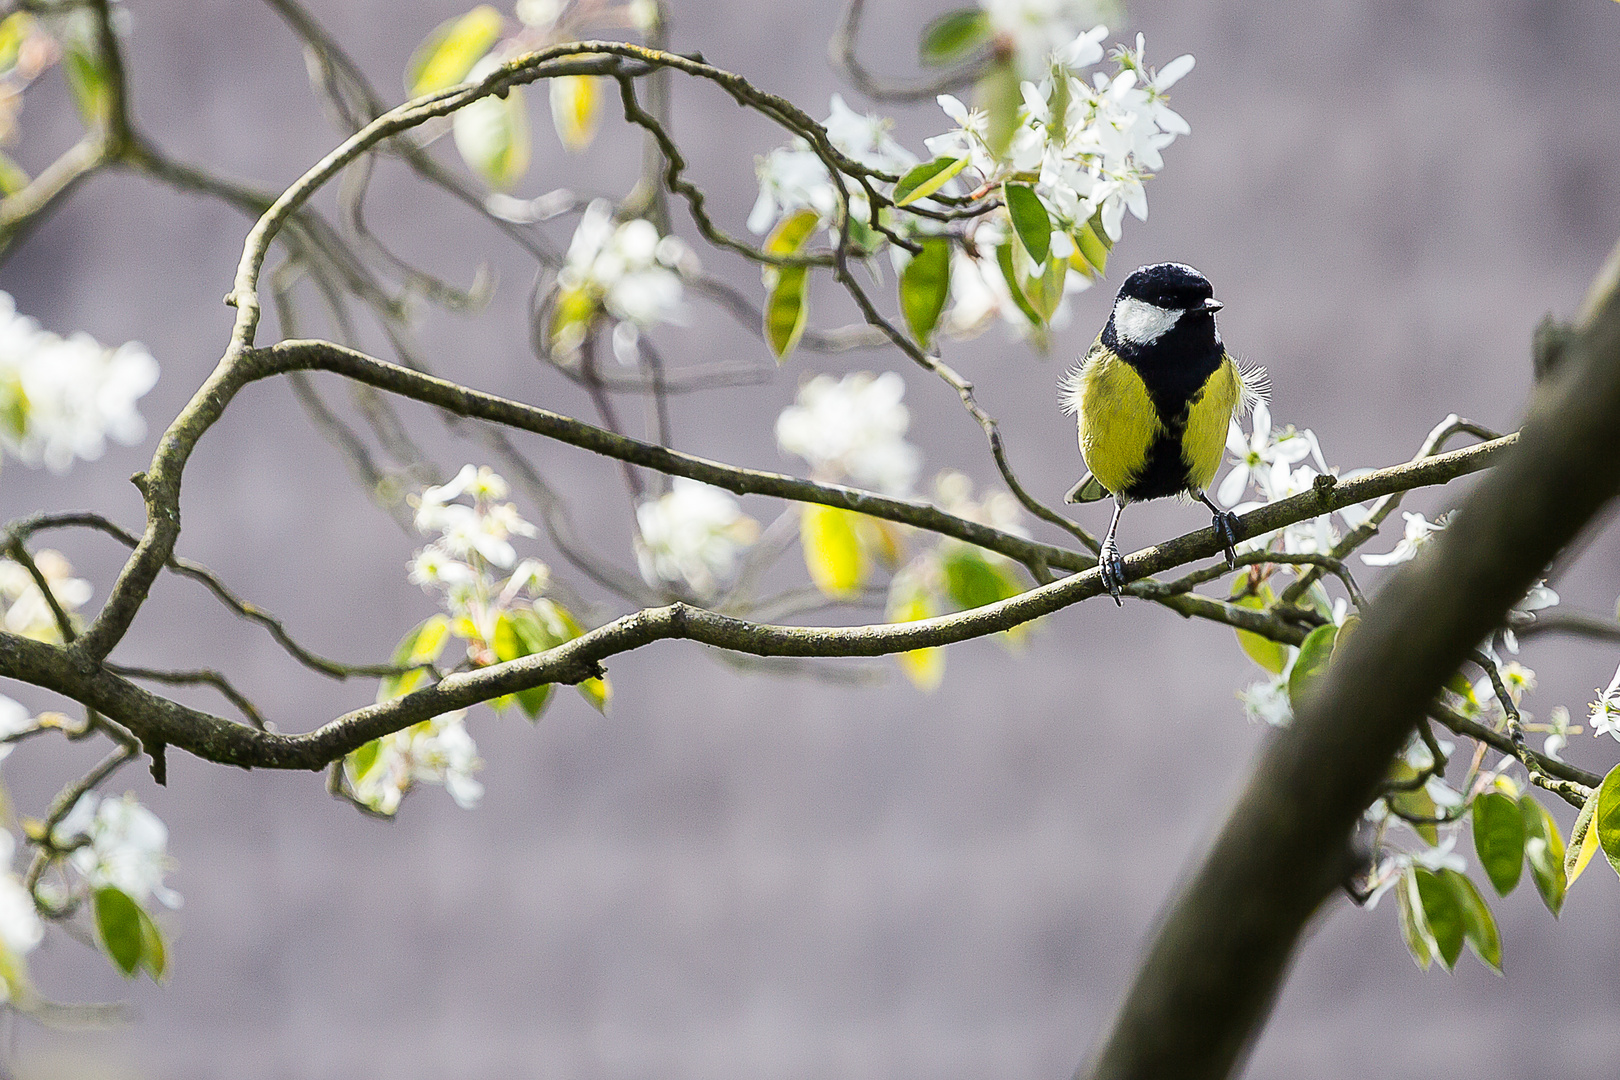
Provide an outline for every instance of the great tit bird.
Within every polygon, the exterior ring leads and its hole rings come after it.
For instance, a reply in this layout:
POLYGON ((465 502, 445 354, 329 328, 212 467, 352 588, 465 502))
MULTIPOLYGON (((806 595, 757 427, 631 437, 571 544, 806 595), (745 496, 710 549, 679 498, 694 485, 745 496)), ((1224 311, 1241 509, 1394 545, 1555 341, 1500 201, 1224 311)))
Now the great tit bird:
POLYGON ((1135 269, 1120 287, 1108 322, 1084 357, 1065 377, 1060 388, 1063 408, 1077 416, 1080 448, 1089 471, 1066 496, 1067 503, 1090 502, 1112 495, 1116 507, 1098 558, 1103 581, 1118 604, 1126 579, 1115 537, 1122 510, 1130 502, 1176 495, 1201 501, 1209 508, 1229 566, 1236 562, 1235 544, 1242 538, 1236 516, 1215 506, 1204 493, 1220 465, 1231 419, 1269 395, 1264 368, 1243 368, 1224 348, 1214 316, 1222 307, 1205 275, 1181 263, 1159 263, 1135 269))

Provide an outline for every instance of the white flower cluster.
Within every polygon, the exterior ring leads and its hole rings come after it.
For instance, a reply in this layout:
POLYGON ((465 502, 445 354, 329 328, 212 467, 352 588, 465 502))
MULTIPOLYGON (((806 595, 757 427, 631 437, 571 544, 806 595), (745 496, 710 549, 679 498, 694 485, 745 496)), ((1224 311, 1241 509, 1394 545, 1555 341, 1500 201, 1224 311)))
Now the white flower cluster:
POLYGON ((891 371, 876 375, 861 371, 838 380, 818 374, 800 387, 795 404, 782 410, 775 427, 779 449, 807 460, 816 478, 828 482, 851 482, 895 496, 909 494, 921 465, 921 453, 903 439, 909 425, 909 412, 901 402, 905 388, 902 378, 891 371))
MULTIPOLYGON (((55 642, 60 641, 60 628, 45 598, 32 576, 22 564, 8 558, 0 558, 0 606, 4 612, 2 623, 5 630, 37 640, 55 642)), ((71 563, 60 553, 49 548, 34 553, 34 561, 58 603, 70 617, 91 597, 92 587, 88 581, 73 576, 71 563)))
POLYGON ((523 593, 538 597, 550 583, 549 568, 534 559, 518 562, 511 536, 535 537, 536 527, 521 517, 514 504, 504 501, 510 490, 505 480, 486 466, 467 465, 447 484, 425 489, 417 501, 416 528, 425 534, 439 533, 438 539, 416 553, 409 565, 408 580, 426 589, 435 588, 445 591, 447 607, 452 614, 470 619, 488 641, 492 638, 495 617, 523 593), (493 568, 513 570, 504 582, 497 581, 493 568), (471 505, 456 500, 471 499, 471 505))
POLYGON ((142 345, 132 342, 111 350, 81 331, 65 338, 40 328, 34 320, 17 314, 12 296, 0 291, 0 444, 28 465, 44 464, 55 472, 67 471, 75 457, 93 461, 102 455, 108 438, 128 445, 137 442, 145 435, 145 423, 136 409, 136 401, 154 386, 159 366, 142 345))
MULTIPOLYGON (((617 320, 644 329, 661 322, 680 324, 685 320, 682 276, 697 273, 696 257, 677 236, 660 236, 654 224, 640 217, 615 224, 610 202, 598 198, 586 208, 577 227, 559 275, 559 307, 565 317, 571 304, 599 305, 617 320)), ((554 345, 559 353, 572 352, 582 342, 588 320, 563 318, 554 345)))
POLYGON ((735 569, 740 552, 758 538, 758 522, 743 514, 736 500, 723 490, 683 477, 676 477, 669 492, 636 507, 638 534, 635 552, 643 578, 651 585, 684 582, 699 598, 710 599, 735 569))
POLYGON ((349 777, 355 799, 380 814, 393 815, 414 783, 442 785, 455 802, 465 810, 475 807, 484 793, 484 786, 472 775, 482 767, 474 741, 464 726, 465 709, 433 718, 380 738, 377 753, 362 775, 349 777))
POLYGON ((1136 49, 1115 49, 1116 73, 1095 72, 1089 85, 1079 72, 1103 60, 1106 27, 1098 26, 1051 53, 1048 74, 1038 83, 1024 81, 1020 123, 1006 149, 998 154, 989 142, 989 115, 945 94, 938 101, 957 129, 924 141, 930 151, 939 156, 966 157, 987 184, 1011 174, 1036 174, 1035 190, 1052 218, 1059 259, 1072 253, 1066 237, 1100 211, 1104 228, 1111 241, 1120 239, 1125 211, 1144 221, 1149 213, 1142 182, 1163 166, 1161 151, 1191 127, 1168 106, 1168 89, 1193 68, 1194 57, 1183 54, 1156 73, 1143 63, 1144 38, 1138 34, 1136 49))
POLYGON ((180 907, 181 897, 162 882, 171 864, 166 851, 168 830, 161 820, 129 794, 120 799, 103 799, 94 792, 85 793, 52 832, 53 843, 66 848, 82 837, 88 840, 73 850, 67 860, 92 888, 116 887, 140 904, 153 897, 170 908, 180 907))
MULTIPOLYGON (((1291 426, 1276 431, 1268 407, 1263 400, 1254 406, 1251 434, 1245 435, 1236 420, 1231 422, 1227 442, 1231 468, 1216 490, 1216 497, 1240 515, 1267 504, 1310 490, 1319 475, 1338 475, 1325 462, 1316 436, 1308 429, 1296 430, 1291 426), (1261 498, 1257 501, 1239 502, 1252 486, 1261 498), (1309 457, 1316 465, 1298 464, 1309 457)), ((1289 525, 1283 529, 1247 539, 1238 545, 1239 552, 1265 550, 1281 535, 1283 551, 1292 554, 1328 553, 1341 537, 1333 520, 1336 515, 1349 530, 1366 522, 1369 511, 1362 504, 1352 504, 1330 513, 1289 525)))
MULTIPOLYGON (((813 209, 825 220, 832 220, 838 207, 838 195, 826 166, 803 138, 796 138, 790 145, 778 148, 757 160, 756 171, 760 186, 759 196, 746 222, 750 230, 759 234, 767 232, 781 215, 803 208, 813 209)), ((893 173, 902 173, 917 163, 917 157, 895 141, 890 133, 894 121, 870 114, 860 114, 849 108, 839 94, 831 95, 829 117, 822 123, 833 146, 846 156, 869 167, 893 173)), ((853 181, 845 181, 855 217, 865 221, 869 214, 864 195, 853 181)))

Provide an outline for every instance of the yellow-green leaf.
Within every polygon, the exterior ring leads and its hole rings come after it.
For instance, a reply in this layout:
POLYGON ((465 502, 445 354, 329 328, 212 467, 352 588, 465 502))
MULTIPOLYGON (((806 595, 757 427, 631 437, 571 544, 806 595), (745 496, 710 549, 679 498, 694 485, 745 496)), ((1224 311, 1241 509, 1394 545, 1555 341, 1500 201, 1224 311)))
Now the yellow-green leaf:
POLYGON ((0 72, 7 72, 16 65, 24 41, 31 35, 34 25, 34 17, 27 12, 17 11, 0 21, 0 72))
POLYGON ((93 900, 95 923, 105 951, 125 977, 133 976, 143 959, 145 950, 145 940, 139 907, 133 899, 116 887, 104 886, 95 890, 93 900))
POLYGON ((1412 869, 1408 868, 1401 872, 1401 878, 1394 887, 1399 907, 1399 923, 1402 937, 1415 963, 1424 971, 1428 970, 1434 957, 1435 945, 1422 919, 1421 906, 1412 869))
MULTIPOLYGON (((1393 792, 1385 798, 1392 810, 1419 820, 1408 823, 1430 846, 1438 843, 1438 827, 1429 820, 1438 816, 1438 808, 1423 785, 1412 789, 1393 792)), ((1392 766, 1389 775, 1389 780, 1398 784, 1406 784, 1416 779, 1419 773, 1406 761, 1397 759, 1392 766)))
POLYGON ((939 157, 912 167, 898 181, 892 193, 892 200, 898 208, 931 196, 963 170, 971 160, 969 156, 964 155, 956 158, 939 157))
POLYGON ((1045 262, 1049 253, 1052 228, 1049 213, 1032 186, 1026 183, 1008 181, 1003 184, 1003 198, 1015 233, 1034 264, 1038 267, 1045 262))
POLYGON ((1435 945, 1438 957, 1448 970, 1453 968, 1462 950, 1465 934, 1464 916, 1455 891, 1441 875, 1422 867, 1413 867, 1413 874, 1425 924, 1435 945))
POLYGON ((1535 799, 1527 795, 1519 800, 1519 807, 1524 817, 1526 828, 1525 854, 1534 881, 1546 907, 1555 917, 1560 913, 1567 887, 1564 868, 1565 852, 1560 830, 1549 812, 1535 799))
POLYGON ((1329 624, 1317 627, 1308 635, 1302 644, 1289 677, 1289 697, 1297 710, 1302 700, 1302 694, 1308 693, 1310 685, 1325 671, 1331 659, 1334 641, 1338 630, 1336 626, 1329 624))
MULTIPOLYGON (((419 664, 431 664, 439 658, 449 638, 450 624, 445 615, 434 615, 411 630, 402 639, 391 657, 391 664, 397 667, 419 664)), ((384 702, 411 692, 427 679, 428 671, 419 668, 402 674, 384 678, 380 683, 377 701, 384 702)))
POLYGON ((807 568, 813 582, 828 597, 836 599, 848 598, 856 594, 865 578, 865 562, 856 527, 856 514, 843 509, 816 504, 804 504, 801 508, 801 543, 807 568))
MULTIPOLYGON (((892 586, 887 616, 890 623, 903 623, 932 617, 941 613, 929 591, 903 575, 897 578, 892 586)), ((905 676, 921 691, 930 692, 938 688, 943 678, 946 660, 944 647, 929 647, 895 654, 895 658, 905 676)))
POLYGON ((494 7, 481 4, 464 14, 441 23, 416 49, 408 62, 405 83, 410 96, 416 97, 454 86, 466 80, 473 67, 484 57, 499 38, 503 27, 502 17, 494 7))
MULTIPOLYGON (((1254 633, 1240 629, 1235 632, 1242 651, 1264 670, 1273 674, 1280 674, 1286 667, 1289 655, 1289 646, 1254 633)), ((1274 598, 1269 586, 1262 584, 1260 593, 1241 596, 1231 601, 1235 606, 1262 612, 1274 598)))
POLYGON ((1596 804, 1593 810, 1591 831, 1596 831, 1599 844, 1613 867, 1620 873, 1620 765, 1606 775, 1596 794, 1596 804))
POLYGON ((148 972, 154 982, 161 981, 166 972, 166 947, 160 930, 156 923, 144 909, 137 906, 142 938, 142 953, 141 964, 148 972))
POLYGON ((990 26, 986 12, 978 8, 965 8, 944 13, 933 20, 924 28, 919 44, 919 60, 926 65, 936 66, 951 63, 990 39, 990 26))
POLYGON ((762 247, 767 253, 778 256, 796 255, 814 233, 820 222, 820 215, 812 209, 802 208, 786 216, 771 230, 762 247))
POLYGON ((977 98, 988 119, 985 141, 992 154, 998 158, 1004 154, 1019 126, 1018 112, 1023 103, 1020 73, 1012 57, 994 59, 987 67, 977 86, 977 98))
POLYGON ((550 80, 550 105, 554 126, 565 149, 574 153, 581 152, 589 146, 597 130, 602 80, 598 76, 558 76, 550 80))
POLYGON ((1098 276, 1105 274, 1110 248, 1105 232, 1101 230, 1100 223, 1095 226, 1088 221, 1075 230, 1072 235, 1079 255, 1093 268, 1098 276))
POLYGON ((1525 834, 1524 819, 1514 799, 1500 792, 1488 791, 1477 796, 1472 805, 1473 831, 1476 851, 1490 881, 1499 895, 1506 896, 1516 887, 1523 870, 1525 834))
POLYGON ((0 196, 8 196, 21 190, 29 184, 30 179, 27 173, 17 162, 4 152, 0 152, 0 196))
POLYGON ((1025 293, 1031 305, 1041 317, 1043 322, 1049 322, 1055 314, 1063 298, 1069 267, 1068 261, 1052 258, 1048 258, 1041 273, 1030 278, 1024 283, 1025 293))
POLYGON ((767 344, 779 362, 785 359, 795 348, 807 324, 808 308, 808 267, 800 266, 774 267, 775 282, 768 295, 764 313, 764 332, 767 344))
POLYGON ((452 115, 452 132, 456 147, 463 159, 492 189, 504 191, 516 184, 526 173, 530 163, 531 139, 522 86, 511 86, 503 97, 493 95, 476 100, 452 115))
POLYGON ((921 241, 922 251, 912 257, 901 272, 899 279, 899 295, 900 305, 908 325, 918 343, 927 348, 949 294, 951 246, 946 236, 926 237, 921 241))
POLYGON ((1014 255, 1015 241, 1009 239, 998 246, 996 251, 997 263, 1014 303, 1033 325, 1038 326, 1044 325, 1042 318, 1025 295, 1020 275, 1015 266, 1014 255))
POLYGON ((109 115, 111 102, 111 91, 108 77, 97 56, 82 48, 72 47, 66 52, 62 62, 63 74, 68 84, 81 119, 87 127, 98 127, 105 123, 109 115))
MULTIPOLYGON (((587 679, 578 684, 576 688, 583 698, 599 712, 605 715, 611 701, 612 689, 606 675, 587 679)), ((586 630, 565 607, 549 599, 543 599, 535 602, 536 609, 546 608, 553 612, 566 631, 565 641, 580 637, 586 630)))
POLYGON ((1572 828, 1566 849, 1565 864, 1566 891, 1578 878, 1601 846, 1597 829, 1592 826, 1601 791, 1601 787, 1586 799, 1572 828))
POLYGON ((1497 973, 1502 975, 1502 952, 1500 935, 1493 915, 1484 899, 1469 878, 1455 870, 1447 869, 1442 872, 1447 884, 1451 886, 1463 921, 1464 936, 1470 948, 1480 960, 1497 973))

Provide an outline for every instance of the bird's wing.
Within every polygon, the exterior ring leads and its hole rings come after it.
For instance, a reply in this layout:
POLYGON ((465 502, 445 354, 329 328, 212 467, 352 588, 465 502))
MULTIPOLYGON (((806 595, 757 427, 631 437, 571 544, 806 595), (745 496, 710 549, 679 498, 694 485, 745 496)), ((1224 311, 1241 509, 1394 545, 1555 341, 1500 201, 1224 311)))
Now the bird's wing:
POLYGON ((1095 502, 1109 497, 1109 493, 1091 473, 1087 472, 1065 496, 1065 502, 1070 504, 1095 502))

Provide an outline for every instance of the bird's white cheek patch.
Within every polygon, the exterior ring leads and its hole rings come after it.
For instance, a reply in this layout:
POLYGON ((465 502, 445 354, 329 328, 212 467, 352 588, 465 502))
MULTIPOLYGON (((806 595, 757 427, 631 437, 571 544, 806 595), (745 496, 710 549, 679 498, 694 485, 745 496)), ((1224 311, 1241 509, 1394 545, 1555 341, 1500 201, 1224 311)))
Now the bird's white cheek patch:
POLYGON ((1138 299, 1128 297, 1118 300, 1114 310, 1115 332, 1121 340, 1132 345, 1142 345, 1151 344, 1174 326, 1183 311, 1163 308, 1138 299))

